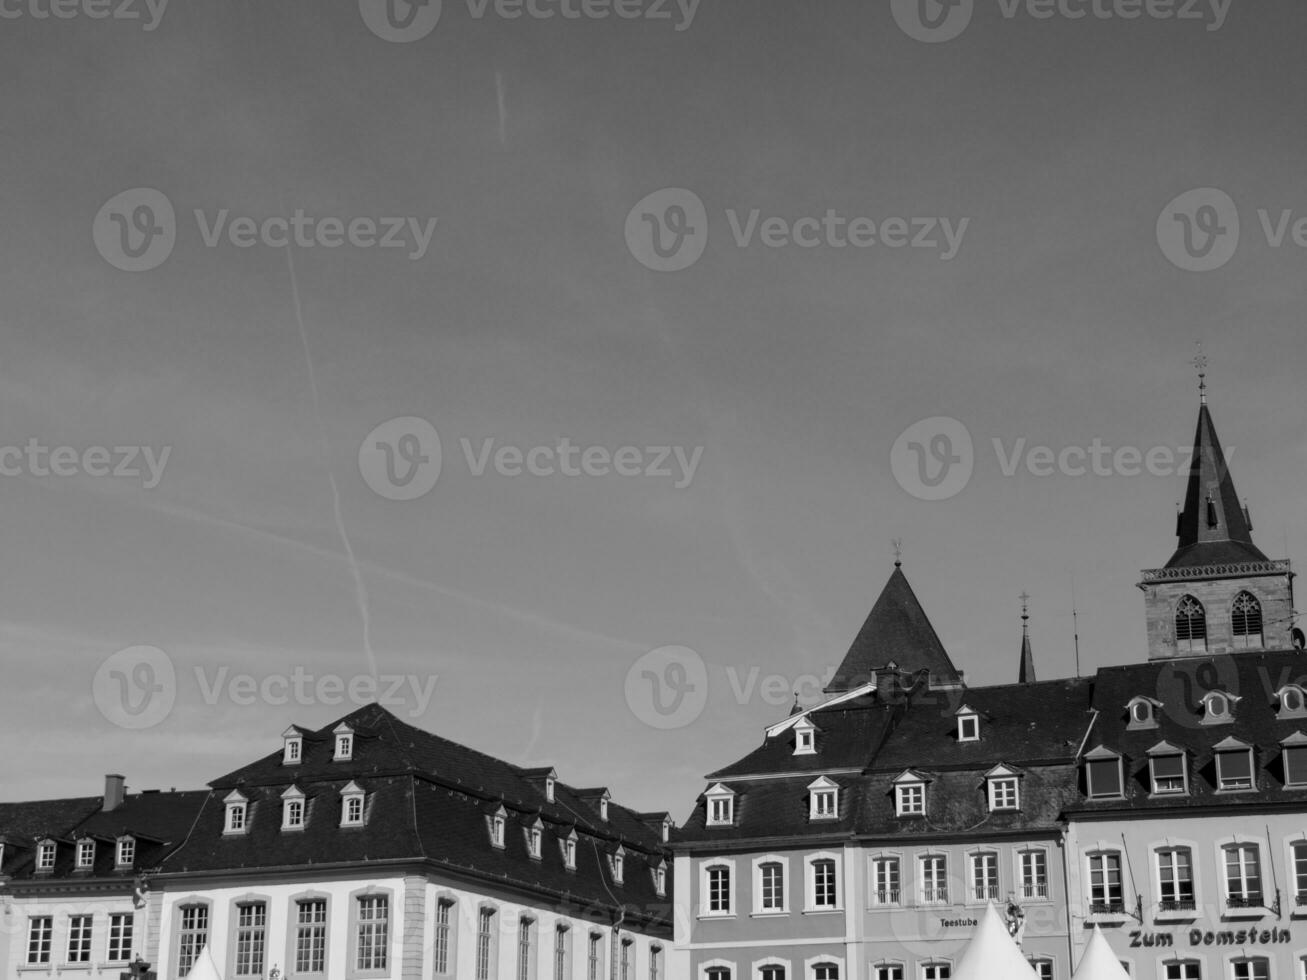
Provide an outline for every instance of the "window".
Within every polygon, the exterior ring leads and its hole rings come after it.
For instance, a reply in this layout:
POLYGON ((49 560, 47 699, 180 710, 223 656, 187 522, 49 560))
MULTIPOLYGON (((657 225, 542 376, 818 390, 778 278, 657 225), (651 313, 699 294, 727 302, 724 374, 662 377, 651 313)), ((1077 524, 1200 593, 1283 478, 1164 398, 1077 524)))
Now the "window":
POLYGON ((652 873, 655 892, 659 897, 665 897, 666 891, 666 867, 661 864, 651 869, 652 873))
POLYGON ((1127 705, 1128 717, 1127 729, 1132 730, 1149 729, 1158 727, 1155 712, 1157 704, 1146 697, 1137 697, 1127 705))
POLYGON ((622 884, 624 881, 624 853, 620 850, 616 853, 610 855, 609 860, 612 877, 615 884, 622 884))
POLYGON ((599 807, 600 819, 606 822, 609 818, 609 798, 605 795, 599 799, 599 807))
POLYGON ((553 970, 554 980, 567 980, 568 974, 568 946, 570 935, 570 928, 565 925, 558 925, 555 929, 555 938, 553 960, 553 970))
POLYGON ((525 834, 529 856, 533 859, 538 860, 542 858, 542 847, 543 833, 541 825, 537 824, 526 829, 525 834))
POLYGON ((1160 907, 1162 911, 1187 911, 1196 909, 1192 865, 1192 856, 1189 848, 1178 847, 1160 849, 1156 852, 1159 882, 1160 907))
POLYGON ((303 830, 305 822, 305 801, 301 798, 291 798, 284 801, 283 818, 283 830, 303 830))
POLYGON ((555 803, 555 788, 556 780, 552 776, 546 778, 545 785, 545 793, 547 802, 551 803, 555 803))
POLYGON ((947 871, 947 861, 944 855, 927 855, 920 859, 921 900, 923 904, 948 904, 947 871))
POLYGON ((1201 980, 1201 971, 1200 964, 1196 961, 1178 961, 1165 963, 1166 971, 1165 976, 1166 980, 1201 980))
POLYGON ((734 792, 719 784, 717 784, 707 792, 707 825, 712 826, 728 826, 733 824, 733 815, 734 792))
POLYGON ((295 949, 295 974, 325 973, 327 916, 327 903, 325 899, 309 899, 296 902, 295 949))
POLYGON ((1307 841, 1297 841, 1292 846, 1292 872, 1294 877, 1295 891, 1295 905, 1300 908, 1307 906, 1307 841))
POLYGON ((130 960, 133 942, 134 917, 131 913, 114 913, 109 916, 109 930, 107 948, 107 959, 111 962, 124 962, 130 960))
POLYGON ((1031 958, 1028 962, 1035 973, 1040 980, 1053 980, 1054 974, 1054 968, 1052 959, 1042 958, 1031 958))
POLYGON ((566 870, 576 870, 576 851, 577 843, 574 831, 571 837, 563 839, 560 843, 564 862, 566 870))
POLYGON ((900 863, 897 857, 886 856, 874 858, 872 862, 872 876, 871 897, 873 905, 897 905, 900 901, 900 863))
POLYGON ((1219 790, 1245 790, 1255 788, 1254 783, 1252 751, 1251 747, 1240 747, 1232 740, 1227 740, 1221 744, 1232 746, 1224 749, 1217 745, 1216 764, 1219 790))
POLYGON ((1307 786, 1307 737, 1298 732, 1281 742, 1282 748, 1282 762, 1286 787, 1300 787, 1307 786))
POLYGON ((96 847, 94 840, 88 839, 82 839, 77 843, 76 858, 76 867, 79 869, 89 869, 93 866, 95 857, 96 847))
POLYGON ((1252 957, 1233 961, 1233 980, 1269 980, 1270 975, 1269 968, 1269 960, 1261 957, 1252 957))
POLYGON ((974 742, 980 740, 980 723, 979 716, 974 713, 959 714, 957 725, 957 736, 959 742, 974 742))
POLYGON ((38 916, 29 918, 28 927, 28 941, 26 961, 28 965, 40 965, 50 963, 53 926, 53 918, 49 916, 38 916))
POLYGON ((810 814, 811 819, 836 819, 838 812, 838 807, 837 803, 838 789, 820 789, 812 791, 810 814))
POLYGON ((488 820, 491 843, 495 848, 504 848, 506 845, 506 818, 504 814, 497 813, 490 816, 488 820))
POLYGON ((839 980, 839 969, 837 965, 832 963, 819 963, 813 969, 813 980, 839 980))
POLYGON ((904 967, 900 964, 878 964, 873 967, 873 980, 905 980, 904 967))
POLYGON ((1019 859, 1021 882, 1021 897, 1026 900, 1048 899, 1048 884, 1047 853, 1042 850, 1028 850, 1020 853, 1019 859))
POLYGON ((907 782, 896 786, 896 812, 898 816, 925 815, 925 785, 921 782, 907 782))
POLYGON ((531 972, 532 944, 534 920, 526 916, 519 918, 518 941, 517 974, 518 980, 530 980, 531 972))
POLYGON ((1255 844, 1235 844, 1224 847, 1224 857, 1227 903, 1228 908, 1260 908, 1263 903, 1261 883, 1259 846, 1255 844))
POLYGON ((115 863, 117 867, 129 867, 134 863, 136 846, 134 838, 129 837, 125 837, 118 840, 116 850, 115 863))
POLYGON ((235 971, 237 976, 262 976, 264 968, 267 918, 266 904, 262 902, 241 904, 237 907, 236 926, 235 971))
POLYGON ((971 898, 975 901, 998 900, 999 894, 998 855, 992 852, 983 852, 970 856, 971 874, 971 898))
POLYGON ((353 734, 349 731, 336 733, 333 761, 350 761, 352 758, 353 740, 353 734))
POLYGON ((302 761, 302 737, 296 728, 292 727, 283 733, 284 742, 283 765, 296 765, 302 761))
POLYGON ((1290 683, 1277 692, 1277 697, 1279 701, 1279 717, 1284 718, 1307 716, 1307 698, 1302 687, 1290 683))
POLYGON ((811 721, 805 717, 795 725, 795 742, 794 755, 800 755, 815 754, 815 727, 811 721))
POLYGON ((711 967, 706 970, 706 974, 707 980, 731 980, 731 972, 729 968, 717 966, 718 967, 711 967))
POLYGON ((355 969, 359 971, 383 971, 388 969, 389 909, 389 898, 384 895, 364 895, 357 898, 357 919, 355 969))
POLYGON ((951 969, 950 965, 942 963, 928 963, 922 966, 922 980, 948 980, 951 976, 951 969))
POLYGON ((433 969, 436 974, 446 974, 450 972, 451 960, 451 931, 454 902, 448 899, 439 899, 436 907, 433 952, 433 969))
POLYGON ((774 964, 769 964, 763 966, 760 970, 760 980, 786 980, 786 972, 785 967, 774 964))
POLYGON ((363 825, 364 798, 363 794, 354 794, 344 798, 341 826, 359 826, 363 825))
POLYGON ((240 834, 246 832, 248 824, 248 800, 238 791, 234 791, 225 798, 225 811, 224 834, 240 834))
POLYGON ((1175 631, 1177 650, 1182 653, 1205 653, 1207 648, 1206 640, 1207 634, 1204 606, 1191 595, 1184 595, 1177 605, 1175 617, 1175 631))
POLYGON ((764 862, 759 868, 760 882, 760 910, 765 912, 769 911, 778 912, 785 910, 785 869, 783 864, 778 861, 764 862))
POLYGON ((1263 646, 1263 628, 1262 609, 1259 600, 1247 591, 1238 593, 1233 603, 1231 617, 1234 649, 1259 648, 1263 646))
POLYGON ((619 980, 631 980, 631 964, 633 941, 629 939, 623 939, 620 945, 619 980))
POLYGON ((71 915, 69 920, 66 963, 90 963, 91 954, 92 915, 71 915))
POLYGON ((819 909, 833 909, 838 907, 837 869, 835 860, 828 858, 821 858, 811 862, 812 888, 812 907, 819 909))
POLYGON ((489 980, 491 969, 491 958, 494 921, 494 910, 484 907, 479 910, 478 923, 476 962, 476 980, 489 980))
POLYGON ((1181 753, 1164 752, 1150 757, 1150 770, 1152 785, 1153 795, 1183 795, 1187 792, 1185 756, 1181 753))
POLYGON ((1227 724, 1233 721, 1231 712, 1232 704, 1237 698, 1220 691, 1209 691, 1200 700, 1203 711, 1202 724, 1206 725, 1227 724))
POLYGON ((991 811, 1014 810, 1019 809, 1019 781, 1017 777, 1003 777, 989 779, 989 805, 991 811))
MULTIPOLYGON (((597 933, 591 933, 588 938, 587 980, 600 980, 601 970, 602 948, 601 949, 602 936, 597 933)), ((729 971, 726 971, 725 980, 729 980, 729 971)), ((711 969, 708 976, 712 976, 711 969)))
POLYGON ((1124 897, 1121 872, 1121 857, 1117 851, 1089 854, 1091 913, 1112 913, 1124 911, 1124 897))
POLYGON ((177 975, 183 977, 189 974, 200 952, 208 944, 209 910, 207 905, 187 905, 180 908, 178 948, 177 975))
POLYGON ((728 866, 716 865, 706 869, 706 875, 708 898, 708 914, 730 915, 731 911, 731 870, 728 866))
POLYGON ((55 866, 56 846, 53 842, 46 841, 38 844, 36 868, 37 872, 52 872, 55 866))
POLYGON ((1123 794, 1122 764, 1119 756, 1101 747, 1086 755, 1086 774, 1088 794, 1091 799, 1120 798, 1123 794))

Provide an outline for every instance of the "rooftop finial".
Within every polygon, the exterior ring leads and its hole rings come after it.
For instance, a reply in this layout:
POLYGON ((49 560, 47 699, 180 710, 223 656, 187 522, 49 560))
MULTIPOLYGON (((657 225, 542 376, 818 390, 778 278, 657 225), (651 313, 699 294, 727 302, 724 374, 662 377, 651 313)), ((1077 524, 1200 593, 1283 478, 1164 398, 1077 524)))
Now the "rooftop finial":
POLYGON ((1028 610, 1030 595, 1024 591, 1018 598, 1022 601, 1022 611, 1023 633, 1028 632, 1028 628, 1029 614, 1028 610))
POLYGON ((902 539, 896 538, 891 540, 895 557, 895 567, 897 568, 901 567, 902 545, 902 539))
POLYGON ((1197 368, 1200 382, 1199 387, 1201 404, 1207 404, 1207 385, 1206 380, 1208 363, 1208 359, 1204 351, 1202 342, 1197 342, 1197 355, 1191 363, 1197 368))

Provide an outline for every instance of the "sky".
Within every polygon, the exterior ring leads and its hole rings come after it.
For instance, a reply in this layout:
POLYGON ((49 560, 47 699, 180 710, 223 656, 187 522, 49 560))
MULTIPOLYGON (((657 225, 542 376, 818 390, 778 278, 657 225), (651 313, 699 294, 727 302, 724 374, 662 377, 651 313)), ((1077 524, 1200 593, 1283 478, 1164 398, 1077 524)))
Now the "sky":
POLYGON ((695 5, 591 2, 382 4, 382 0, 209 4, 75 0, 5 0, 0 9, 4 152, 0 382, 0 657, 0 800, 99 795, 104 773, 123 772, 130 788, 195 788, 279 747, 287 725, 325 726, 375 695, 402 720, 524 766, 551 765, 574 786, 608 785, 619 804, 686 817, 708 774, 752 750, 795 697, 814 702, 892 571, 895 552, 954 661, 975 685, 1015 681, 1025 590, 1039 676, 1074 676, 1073 591, 1083 670, 1146 659, 1140 571, 1167 562, 1184 481, 1175 468, 1136 473, 1128 453, 1188 446, 1198 410, 1197 343, 1203 342, 1212 412, 1263 551, 1282 559, 1307 546, 1302 283, 1307 265, 1307 85, 1302 84, 1307 8, 1294 0, 1132 4, 1130 0, 982 0, 922 10, 950 18, 932 32, 906 2, 707 0, 695 5), (1098 444, 1102 473, 1074 465, 1098 444))

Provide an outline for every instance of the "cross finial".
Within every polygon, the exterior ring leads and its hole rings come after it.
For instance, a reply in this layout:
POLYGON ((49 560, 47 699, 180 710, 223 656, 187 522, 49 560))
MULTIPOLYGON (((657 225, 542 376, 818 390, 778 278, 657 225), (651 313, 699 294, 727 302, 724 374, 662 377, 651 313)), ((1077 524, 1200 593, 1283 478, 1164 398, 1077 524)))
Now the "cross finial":
POLYGON ((1029 617, 1028 607, 1030 596, 1027 592, 1023 591, 1018 598, 1022 601, 1022 613, 1023 629, 1027 629, 1029 617))
POLYGON ((901 567, 902 545, 902 539, 896 538, 891 540, 895 557, 895 568, 901 567))
POLYGON ((1207 401, 1207 385, 1206 380, 1208 363, 1208 359, 1204 351, 1202 342, 1197 342, 1197 354, 1191 363, 1197 368, 1200 382, 1199 386, 1201 403, 1206 405, 1207 401))

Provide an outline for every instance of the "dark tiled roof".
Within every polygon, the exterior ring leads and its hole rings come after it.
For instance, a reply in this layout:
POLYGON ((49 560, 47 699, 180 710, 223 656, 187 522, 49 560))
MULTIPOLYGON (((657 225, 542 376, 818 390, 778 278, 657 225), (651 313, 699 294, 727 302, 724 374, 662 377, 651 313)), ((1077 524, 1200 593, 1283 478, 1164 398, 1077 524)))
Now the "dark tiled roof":
POLYGON ((871 680, 876 669, 893 662, 906 671, 928 670, 933 677, 956 679, 959 675, 900 567, 896 567, 826 690, 830 693, 849 691, 871 680))
POLYGON ((75 827, 101 807, 101 797, 87 797, 44 801, 0 803, 0 836, 5 840, 4 859, 0 874, 15 875, 25 873, 33 862, 35 841, 47 837, 68 840, 75 827))

